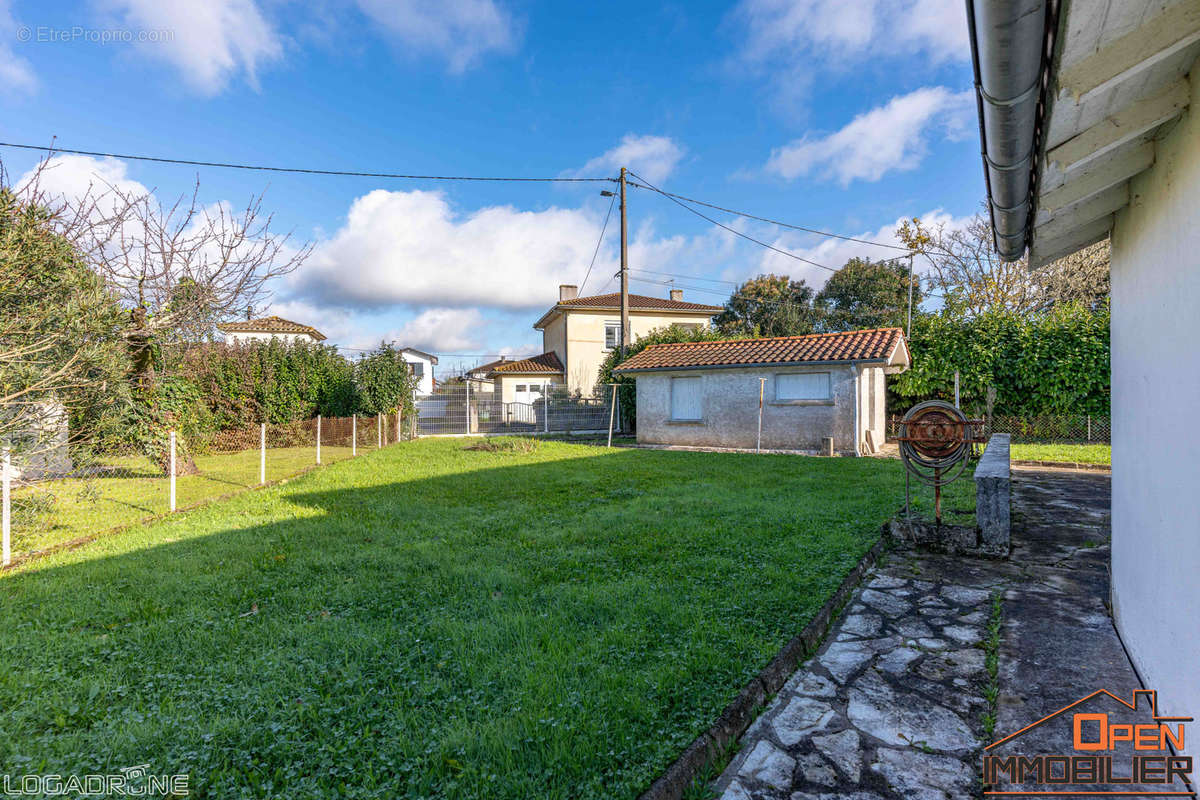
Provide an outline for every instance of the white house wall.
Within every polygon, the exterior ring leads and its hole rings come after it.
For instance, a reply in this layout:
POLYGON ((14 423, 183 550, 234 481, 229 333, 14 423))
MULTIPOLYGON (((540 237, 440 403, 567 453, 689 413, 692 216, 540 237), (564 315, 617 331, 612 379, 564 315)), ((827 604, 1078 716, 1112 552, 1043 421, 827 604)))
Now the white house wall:
POLYGON ((1200 713, 1200 515, 1200 468, 1196 457, 1195 420, 1200 408, 1200 369, 1196 331, 1200 318, 1200 82, 1195 66, 1190 77, 1190 107, 1173 130, 1156 144, 1155 166, 1132 181, 1130 207, 1118 214, 1112 236, 1112 515, 1112 598, 1118 629, 1147 687, 1158 690, 1160 714, 1193 715, 1200 713))
POLYGON ((317 341, 306 333, 282 333, 260 332, 238 332, 224 334, 225 343, 230 345, 257 341, 268 342, 274 338, 285 344, 290 344, 298 342, 307 342, 311 343, 317 341))
POLYGON ((824 437, 833 436, 835 450, 842 453, 854 453, 854 376, 849 366, 805 368, 749 368, 662 372, 637 376, 637 438, 640 443, 737 448, 752 448, 756 446, 760 378, 766 378, 762 434, 762 448, 819 451, 824 437), (812 372, 830 372, 832 400, 828 402, 776 403, 774 378, 778 373, 812 372), (670 420, 670 378, 702 375, 702 422, 674 422, 670 420))

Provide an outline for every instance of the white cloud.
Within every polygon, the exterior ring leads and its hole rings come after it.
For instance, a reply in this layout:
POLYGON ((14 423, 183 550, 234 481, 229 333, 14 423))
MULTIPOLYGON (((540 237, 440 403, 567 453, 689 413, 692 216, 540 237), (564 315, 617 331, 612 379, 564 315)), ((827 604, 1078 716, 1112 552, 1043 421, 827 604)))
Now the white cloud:
POLYGON ((11 3, 6 0, 0 0, 0 91, 6 90, 10 92, 31 92, 37 87, 37 81, 31 66, 27 60, 15 54, 9 43, 20 39, 19 31, 29 30, 19 27, 11 12, 11 3))
POLYGON ((167 36, 158 36, 156 41, 139 41, 136 46, 149 57, 165 62, 178 69, 187 83, 202 94, 213 95, 223 90, 232 78, 242 74, 251 86, 257 87, 257 75, 261 66, 282 58, 284 41, 253 0, 206 0, 200 3, 189 0, 104 0, 103 7, 115 16, 118 24, 126 28, 147 32, 169 32, 167 36))
POLYGON ((391 333, 391 339, 401 345, 435 353, 464 352, 478 352, 486 347, 486 326, 482 313, 477 309, 433 308, 422 312, 391 333))
POLYGON ((357 0, 362 12, 408 49, 418 54, 435 54, 445 59, 451 72, 460 73, 474 65, 488 52, 505 52, 514 48, 520 36, 517 25, 509 13, 492 0, 440 0, 434 3, 423 0, 357 0))
MULTIPOLYGON (((602 221, 598 215, 581 209, 550 208, 542 211, 523 211, 510 206, 492 206, 461 214, 440 192, 375 190, 353 201, 345 225, 329 239, 319 243, 309 261, 292 277, 297 292, 311 299, 365 308, 399 305, 465 308, 476 305, 510 309, 533 309, 549 305, 556 297, 558 283, 577 283, 590 264, 602 221)), ((595 275, 611 268, 611 258, 607 266, 597 263, 595 275)))
POLYGON ((743 58, 752 63, 784 65, 812 64, 814 55, 843 64, 884 55, 904 55, 919 51, 935 62, 967 60, 969 53, 964 5, 958 0, 743 0, 734 15, 744 24, 746 35, 742 50, 743 58))
POLYGON ((838 131, 822 137, 803 137, 773 151, 766 167, 768 171, 787 179, 813 174, 825 179, 835 179, 844 187, 856 179, 876 181, 889 171, 904 171, 916 168, 928 152, 929 140, 937 133, 950 140, 960 140, 966 136, 973 107, 971 92, 956 93, 944 87, 925 87, 904 95, 893 97, 888 103, 859 115, 838 131))
POLYGON ((663 181, 671 174, 685 153, 684 148, 669 137, 649 135, 638 136, 631 133, 625 135, 617 146, 590 160, 573 174, 583 176, 607 175, 614 174, 623 166, 639 174, 652 183, 663 181))

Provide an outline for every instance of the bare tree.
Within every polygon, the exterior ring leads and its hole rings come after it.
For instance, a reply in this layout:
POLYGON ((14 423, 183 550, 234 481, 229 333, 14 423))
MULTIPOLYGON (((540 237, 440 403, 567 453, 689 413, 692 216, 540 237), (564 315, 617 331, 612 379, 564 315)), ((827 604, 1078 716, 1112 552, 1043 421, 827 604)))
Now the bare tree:
POLYGON ((1046 301, 1049 305, 1077 302, 1094 309, 1098 307, 1110 296, 1110 241, 1106 239, 1035 270, 1034 278, 1042 288, 1046 301))
POLYGON ((1030 269, 1026 258, 1006 263, 994 252, 990 222, 985 214, 977 213, 962 227, 950 227, 943 223, 927 224, 916 218, 904 221, 896 233, 900 240, 919 254, 931 268, 927 280, 933 290, 943 296, 945 307, 953 312, 975 315, 991 310, 1006 310, 1021 314, 1034 313, 1062 303, 1079 301, 1093 307, 1108 295, 1108 245, 1106 241, 1038 269, 1030 269))
MULTIPOLYGON (((159 410, 155 395, 155 346, 205 338, 220 319, 239 315, 249 306, 266 304, 270 296, 272 281, 295 270, 310 253, 312 244, 290 245, 290 234, 272 231, 273 216, 263 211, 261 194, 252 196, 240 211, 224 203, 205 205, 199 201, 199 180, 190 193, 163 204, 152 191, 133 191, 119 185, 97 181, 76 197, 52 196, 41 188, 41 177, 54 166, 52 158, 42 162, 22 190, 27 201, 57 210, 50 222, 55 233, 68 240, 125 311, 125 319, 119 330, 131 360, 131 382, 150 440, 163 440, 172 420, 159 410)), ((194 472, 195 467, 185 449, 176 463, 179 474, 194 472)), ((152 454, 165 468, 166 455, 158 445, 152 454)))

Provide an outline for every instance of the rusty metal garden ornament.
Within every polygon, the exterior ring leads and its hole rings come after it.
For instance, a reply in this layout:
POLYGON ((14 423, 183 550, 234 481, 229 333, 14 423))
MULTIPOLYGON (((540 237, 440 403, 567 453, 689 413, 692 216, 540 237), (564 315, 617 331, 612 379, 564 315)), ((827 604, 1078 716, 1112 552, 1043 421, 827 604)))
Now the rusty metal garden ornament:
MULTIPOLYGON (((933 400, 914 405, 904 416, 900 423, 898 440, 901 458, 908 474, 935 488, 935 515, 937 522, 941 522, 941 487, 959 478, 965 468, 973 444, 984 442, 983 420, 971 420, 956 406, 945 401, 933 400)), ((908 512, 908 483, 906 479, 906 515, 908 512)))

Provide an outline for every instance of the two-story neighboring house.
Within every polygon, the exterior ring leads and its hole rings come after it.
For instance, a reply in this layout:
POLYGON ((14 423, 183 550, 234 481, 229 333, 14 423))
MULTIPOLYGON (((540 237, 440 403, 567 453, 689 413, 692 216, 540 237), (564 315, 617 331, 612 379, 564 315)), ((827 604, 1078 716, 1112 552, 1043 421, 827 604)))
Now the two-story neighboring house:
MULTIPOLYGON (((618 293, 579 297, 576 285, 560 285, 559 300, 532 326, 543 333, 543 354, 495 365, 490 374, 502 402, 537 402, 549 386, 564 386, 570 391, 591 397, 595 392, 595 384, 600 365, 608 353, 620 345, 620 297, 618 293)), ((688 327, 709 327, 713 316, 723 311, 722 307, 682 301, 682 290, 671 290, 669 299, 629 294, 630 335, 633 340, 650 332, 673 324, 688 327)))

